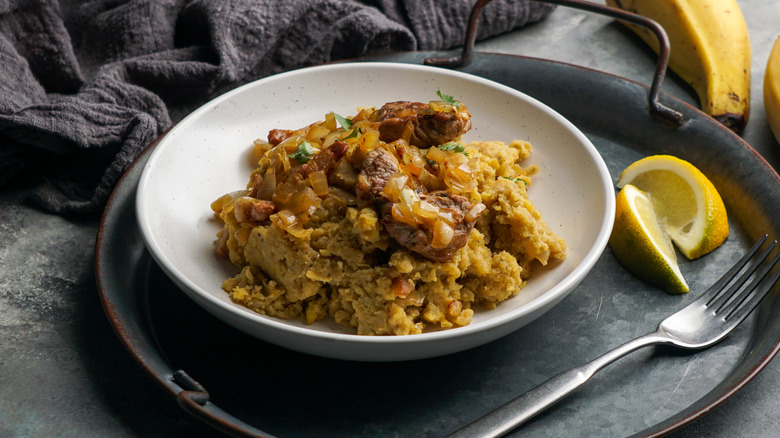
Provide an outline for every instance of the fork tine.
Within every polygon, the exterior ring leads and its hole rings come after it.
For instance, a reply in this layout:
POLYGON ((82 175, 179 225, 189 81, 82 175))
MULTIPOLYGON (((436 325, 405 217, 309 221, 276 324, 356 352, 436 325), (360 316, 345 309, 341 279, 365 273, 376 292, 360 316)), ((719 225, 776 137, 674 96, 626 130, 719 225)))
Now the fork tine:
POLYGON ((706 301, 706 306, 710 306, 713 301, 720 296, 725 289, 726 285, 730 282, 755 254, 765 242, 768 236, 765 234, 744 254, 742 258, 737 261, 731 268, 702 294, 698 301, 706 301))
POLYGON ((780 269, 776 269, 768 278, 767 276, 770 272, 780 261, 780 252, 778 252, 768 264, 764 266, 750 285, 746 290, 752 291, 754 288, 758 291, 745 293, 743 298, 726 314, 725 319, 737 324, 750 314, 766 295, 769 293, 780 278, 780 269))
POLYGON ((777 242, 775 241, 770 243, 766 249, 760 254, 752 258, 749 265, 745 268, 743 273, 737 278, 735 274, 729 287, 720 292, 707 303, 707 307, 716 308, 715 313, 721 313, 722 308, 731 301, 735 294, 749 279, 767 258, 775 246, 777 242))

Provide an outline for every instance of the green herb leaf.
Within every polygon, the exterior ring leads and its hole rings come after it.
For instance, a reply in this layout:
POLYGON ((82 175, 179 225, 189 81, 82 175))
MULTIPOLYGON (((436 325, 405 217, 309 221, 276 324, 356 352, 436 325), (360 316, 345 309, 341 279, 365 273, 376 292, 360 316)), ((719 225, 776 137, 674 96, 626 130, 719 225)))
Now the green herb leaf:
POLYGON ((458 153, 462 153, 467 156, 469 156, 467 152, 465 151, 465 147, 463 144, 456 142, 449 142, 438 146, 436 146, 440 149, 444 151, 452 150, 454 152, 458 153))
POLYGON ((311 156, 314 152, 312 145, 306 141, 302 141, 298 146, 295 152, 289 154, 289 157, 295 160, 300 164, 304 164, 310 160, 311 156))
POLYGON ((345 130, 349 130, 352 126, 352 122, 348 119, 341 116, 335 113, 334 112, 334 117, 345 130))
POLYGON ((457 108, 460 108, 462 104, 459 101, 455 100, 453 96, 447 95, 442 93, 441 90, 437 90, 437 94, 441 100, 457 108))
POLYGON ((517 182, 521 182, 525 185, 527 186, 527 183, 525 179, 512 177, 502 176, 502 178, 517 182))
POLYGON ((357 138, 359 135, 359 131, 356 127, 356 129, 353 129, 353 130, 348 136, 343 138, 342 140, 350 139, 353 138, 357 138))

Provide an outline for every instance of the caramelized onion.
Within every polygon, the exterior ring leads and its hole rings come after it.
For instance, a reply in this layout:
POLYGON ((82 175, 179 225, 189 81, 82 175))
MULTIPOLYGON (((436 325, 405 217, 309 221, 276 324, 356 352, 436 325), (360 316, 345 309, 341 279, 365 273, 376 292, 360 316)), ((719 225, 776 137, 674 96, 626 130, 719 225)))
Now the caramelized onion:
POLYGON ((246 196, 251 192, 248 190, 238 190, 224 195, 219 198, 211 204, 211 208, 216 212, 225 212, 230 213, 233 209, 233 205, 236 199, 246 196), (216 211, 215 207, 220 209, 216 211))
POLYGON ((303 139, 301 136, 291 136, 277 145, 277 149, 278 148, 288 154, 295 152, 298 146, 303 139))
POLYGON ((431 243, 431 247, 439 249, 444 248, 449 244, 454 236, 454 231, 453 227, 448 224, 440 218, 436 222, 433 229, 433 238, 431 243))
POLYGON ((430 190, 439 190, 439 180, 430 172, 427 169, 423 168, 418 176, 418 179, 423 186, 430 190))
POLYGON ((439 112, 457 112, 454 106, 448 103, 441 101, 429 101, 429 107, 432 111, 439 112))
POLYGON ((290 210, 296 214, 305 213, 311 214, 321 203, 321 199, 319 198, 311 187, 305 186, 294 192, 289 200, 285 205, 285 208, 290 210))
POLYGON ((402 139, 398 139, 388 144, 388 148, 392 148, 395 152, 398 157, 399 157, 399 161, 403 164, 410 162, 412 158, 411 153, 412 148, 411 148, 406 140, 402 139))
POLYGON ((381 193, 393 202, 397 202, 400 197, 402 189, 403 190, 408 179, 408 176, 402 173, 396 173, 391 175, 384 187, 381 193))
POLYGON ((447 154, 439 148, 435 147, 430 147, 426 155, 427 158, 441 164, 445 163, 447 159, 447 154))
POLYGON ((289 210, 282 210, 271 216, 271 219, 274 224, 291 235, 298 238, 302 238, 310 234, 310 230, 304 229, 301 225, 299 218, 289 210))
POLYGON ((322 149, 326 149, 338 140, 340 139, 343 133, 341 132, 331 132, 325 136, 322 140, 322 149))
MULTIPOLYGON (((456 152, 450 152, 448 155, 448 160, 452 167, 458 167, 468 162, 468 157, 464 153, 456 152)), ((467 167, 467 169, 471 169, 467 167)))
POLYGON ((353 123, 356 123, 364 120, 368 120, 370 115, 375 111, 374 108, 359 108, 359 111, 357 115, 352 119, 353 123))
POLYGON ((231 194, 225 194, 216 200, 212 202, 210 206, 213 211, 218 213, 218 212, 222 211, 225 205, 226 205, 234 199, 229 195, 231 194))
POLYGON ((325 120, 321 125, 326 128, 330 131, 336 131, 337 129, 337 124, 334 113, 333 112, 326 114, 325 119, 325 120))
POLYGON ((440 212, 438 208, 430 203, 426 201, 421 201, 413 205, 412 210, 414 214, 425 222, 431 222, 435 220, 439 217, 440 212))
POLYGON ((449 225, 454 225, 455 221, 453 215, 451 211, 440 211, 439 210, 438 215, 443 221, 449 225))
POLYGON ((316 140, 320 140, 330 134, 331 130, 326 127, 321 125, 314 124, 310 126, 309 130, 306 135, 306 139, 312 141, 316 140))
POLYGON ((359 143, 361 150, 365 153, 377 147, 379 143, 379 131, 375 130, 368 130, 362 134, 359 138, 359 143))
POLYGON ((403 203, 394 203, 391 208, 391 213, 393 220, 399 222, 404 223, 413 227, 417 228, 418 224, 410 207, 403 203))
POLYGON ((272 156, 272 161, 274 162, 277 171, 288 171, 291 167, 290 159, 284 147, 277 146, 269 152, 272 156))
POLYGON ((402 189, 400 198, 401 202, 408 206, 410 209, 415 203, 419 203, 420 199, 418 195, 411 189, 407 187, 402 189))
POLYGON ((415 163, 410 161, 411 162, 409 162, 403 166, 403 169, 412 175, 416 177, 420 177, 424 168, 419 166, 415 163))
MULTIPOLYGON (((400 136, 400 138, 406 141, 407 142, 409 142, 411 137, 414 133, 414 127, 412 123, 407 122, 404 126, 400 136)), ((406 116, 400 115, 399 114, 399 118, 405 117, 406 116)), ((408 112, 413 113, 414 111, 410 109, 408 112)))
POLYGON ((258 164, 265 155, 273 146, 269 143, 261 139, 254 140, 252 149, 250 153, 250 162, 254 165, 258 164))
POLYGON ((292 211, 284 209, 271 216, 271 220, 280 228, 286 230, 298 224, 298 219, 292 211))
POLYGON ((464 216, 465 220, 470 222, 476 220, 486 208, 485 204, 481 203, 475 203, 472 207, 464 216))
POLYGON ((282 183, 277 186, 273 194, 272 200, 276 203, 282 205, 286 205, 291 199, 297 190, 297 184, 288 184, 282 183))
POLYGON ((453 189, 457 192, 464 193, 472 191, 476 188, 476 181, 473 170, 466 161, 455 166, 451 166, 449 162, 445 173, 444 180, 445 184, 453 189))
POLYGON ((266 173, 261 184, 258 189, 256 197, 263 200, 272 200, 273 196, 276 186, 276 178, 275 171, 272 167, 266 173))
POLYGON ((319 196, 325 196, 328 192, 328 182, 327 175, 321 170, 310 173, 308 177, 309 182, 315 194, 319 196))

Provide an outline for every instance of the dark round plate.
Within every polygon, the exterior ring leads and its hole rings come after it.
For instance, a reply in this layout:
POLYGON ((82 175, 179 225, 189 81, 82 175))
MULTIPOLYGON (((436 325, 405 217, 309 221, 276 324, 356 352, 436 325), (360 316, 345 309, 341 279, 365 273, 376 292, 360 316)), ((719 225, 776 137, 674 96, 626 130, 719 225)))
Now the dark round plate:
MULTIPOLYGON (((780 177, 748 144, 697 109, 664 94, 661 102, 685 114, 687 121, 679 128, 648 116, 647 87, 612 75, 550 61, 503 55, 475 53, 465 71, 509 85, 549 105, 578 126, 600 151, 615 178, 626 165, 646 155, 666 153, 688 160, 708 175, 722 195, 730 215, 731 235, 722 247, 700 259, 680 263, 693 292, 680 296, 668 295, 625 272, 607 249, 586 279, 556 307, 531 324, 490 344, 452 355, 425 360, 388 363, 367 363, 332 360, 296 353, 246 336, 215 319, 188 299, 162 272, 146 251, 135 223, 135 187, 151 146, 120 181, 104 213, 96 243, 96 269, 99 289, 107 313, 119 337, 141 366, 189 412, 220 430, 237 435, 322 436, 443 436, 463 426, 559 372, 585 362, 634 337, 655 329, 658 322, 689 302, 742 254, 749 243, 766 232, 773 239, 780 237, 780 177)), ((522 427, 522 434, 545 436, 656 436, 669 432, 704 414, 742 387, 772 359, 780 347, 780 299, 776 290, 750 319, 724 341, 706 351, 686 352, 662 348, 640 350, 606 369, 573 395, 522 427)), ((420 64, 431 53, 409 53, 370 59, 420 64)))

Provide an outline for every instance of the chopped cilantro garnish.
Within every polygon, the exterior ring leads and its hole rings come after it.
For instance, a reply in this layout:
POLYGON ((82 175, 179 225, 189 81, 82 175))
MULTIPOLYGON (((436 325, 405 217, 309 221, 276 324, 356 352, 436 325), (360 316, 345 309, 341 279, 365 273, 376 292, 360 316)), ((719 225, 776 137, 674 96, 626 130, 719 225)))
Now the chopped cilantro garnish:
POLYGON ((334 117, 345 130, 349 130, 352 126, 352 122, 350 120, 335 113, 334 112, 334 117))
POLYGON ((456 153, 462 153, 467 156, 468 156, 468 154, 465 150, 465 146, 463 144, 455 142, 450 142, 437 146, 440 150, 446 151, 450 150, 456 153))
POLYGON ((359 131, 356 127, 356 129, 353 129, 351 133, 347 136, 342 139, 344 140, 353 138, 357 138, 359 135, 359 131))
POLYGON ((454 107, 459 108, 461 107, 461 103, 459 101, 455 100, 453 96, 447 95, 442 93, 441 90, 437 90, 437 94, 442 101, 454 106, 454 107))
POLYGON ((502 176, 502 178, 517 182, 523 182, 523 184, 527 186, 527 182, 525 179, 512 177, 502 176))
POLYGON ((294 152, 288 156, 300 164, 304 164, 310 160, 310 156, 314 153, 314 149, 310 143, 306 141, 302 141, 298 146, 295 152, 294 152))

